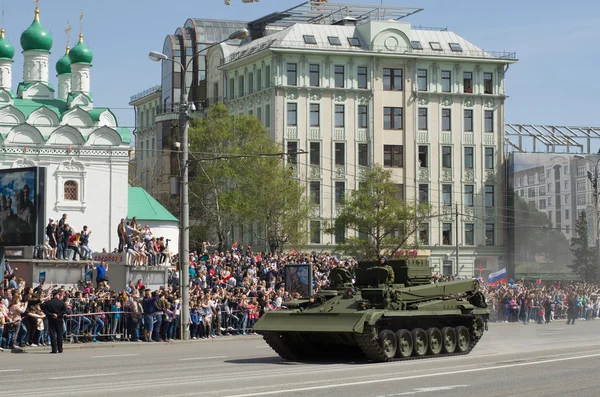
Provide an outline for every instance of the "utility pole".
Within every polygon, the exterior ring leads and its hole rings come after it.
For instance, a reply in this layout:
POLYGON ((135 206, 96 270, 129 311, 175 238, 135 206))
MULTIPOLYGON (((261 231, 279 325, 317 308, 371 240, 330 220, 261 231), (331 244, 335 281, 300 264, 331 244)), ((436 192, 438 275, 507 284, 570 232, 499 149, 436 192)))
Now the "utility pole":
POLYGON ((458 275, 460 269, 459 266, 459 221, 458 202, 456 205, 456 239, 455 237, 456 243, 456 275, 458 275))

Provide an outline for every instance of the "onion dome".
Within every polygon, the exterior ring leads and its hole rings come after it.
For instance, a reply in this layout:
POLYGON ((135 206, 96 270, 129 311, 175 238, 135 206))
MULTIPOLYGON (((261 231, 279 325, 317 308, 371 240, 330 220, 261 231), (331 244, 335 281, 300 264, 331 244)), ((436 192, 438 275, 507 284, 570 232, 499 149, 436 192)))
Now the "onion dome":
POLYGON ((56 71, 58 75, 71 74, 71 63, 69 57, 70 47, 68 46, 67 45, 65 54, 56 64, 56 71))
POLYGON ((87 47, 83 41, 83 34, 80 34, 79 38, 79 42, 69 53, 69 57, 71 64, 91 64, 93 58, 93 54, 91 50, 87 47))
POLYGON ((39 8, 36 7, 35 12, 35 18, 31 26, 22 33, 20 40, 22 49, 25 51, 32 50, 36 50, 49 52, 52 49, 53 41, 51 34, 41 25, 39 15, 39 8))
POLYGON ((3 27, 0 31, 0 60, 12 60, 14 56, 15 52, 15 50, 13 46, 5 37, 5 31, 3 27))

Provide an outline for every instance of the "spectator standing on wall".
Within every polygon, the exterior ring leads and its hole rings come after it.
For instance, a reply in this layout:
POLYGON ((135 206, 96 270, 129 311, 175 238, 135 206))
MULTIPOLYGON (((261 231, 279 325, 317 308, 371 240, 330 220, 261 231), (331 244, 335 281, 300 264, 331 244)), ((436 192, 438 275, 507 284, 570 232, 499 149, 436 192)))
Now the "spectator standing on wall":
POLYGON ((122 218, 117 228, 117 233, 119 241, 118 252, 123 252, 126 244, 127 239, 127 235, 125 229, 125 220, 126 219, 122 218))
POLYGON ((109 283, 109 279, 107 278, 106 273, 108 270, 108 262, 101 262, 101 264, 96 267, 96 272, 97 272, 96 277, 96 281, 99 285, 100 282, 109 283))
POLYGON ((64 213, 58 223, 59 237, 59 241, 60 246, 58 250, 59 254, 59 257, 61 257, 60 253, 62 252, 62 259, 66 259, 69 240, 70 235, 65 236, 66 232, 66 226, 68 226, 66 222, 68 214, 64 213), (62 240, 60 237, 62 234, 62 240))
POLYGON ((88 231, 88 226, 84 226, 82 232, 81 230, 80 236, 81 248, 83 255, 82 259, 87 259, 91 260, 92 258, 92 251, 90 247, 89 246, 89 238, 92 232, 93 231, 88 231))

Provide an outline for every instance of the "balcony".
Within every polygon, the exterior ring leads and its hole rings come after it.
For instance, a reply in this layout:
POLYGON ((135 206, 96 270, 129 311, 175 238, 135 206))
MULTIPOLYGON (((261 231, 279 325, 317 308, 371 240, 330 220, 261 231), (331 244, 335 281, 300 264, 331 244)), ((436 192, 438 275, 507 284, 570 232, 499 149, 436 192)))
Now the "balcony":
POLYGON ((463 135, 463 144, 468 145, 473 145, 475 144, 474 139, 474 133, 470 132, 464 132, 463 135))
POLYGON ((425 131, 418 131, 417 134, 417 143, 428 143, 428 133, 425 131))
POLYGON ((345 129, 343 128, 334 128, 334 134, 333 139, 336 140, 340 141, 344 141, 346 140, 345 135, 345 129))
POLYGON ((310 127, 309 130, 309 139, 314 140, 320 140, 321 138, 320 127, 310 127))
POLYGON ((491 146, 495 145, 494 133, 484 133, 484 145, 488 145, 491 146))
POLYGON ((297 126, 288 126, 286 129, 286 139, 289 139, 294 140, 298 139, 298 130, 297 126))
POLYGON ((452 138, 452 134, 448 132, 442 132, 440 135, 440 140, 442 144, 451 144, 453 140, 452 138))
POLYGON ((368 140, 368 129, 364 128, 359 128, 357 131, 357 135, 356 140, 362 142, 367 142, 368 140))

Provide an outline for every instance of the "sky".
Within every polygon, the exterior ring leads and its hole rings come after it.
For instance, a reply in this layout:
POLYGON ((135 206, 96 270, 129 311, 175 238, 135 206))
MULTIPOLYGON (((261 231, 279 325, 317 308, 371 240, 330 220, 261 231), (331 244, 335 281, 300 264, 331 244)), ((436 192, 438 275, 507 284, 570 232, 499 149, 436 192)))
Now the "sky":
MULTIPOLYGON (((600 61, 600 1, 596 0, 518 0, 487 1, 475 0, 383 0, 384 5, 420 7, 424 10, 406 19, 414 25, 446 27, 482 49, 493 51, 516 51, 518 62, 510 66, 506 76, 506 123, 600 126, 598 107, 599 103, 600 77, 596 70, 600 61)), ((303 0, 261 0, 257 3, 244 3, 240 0, 230 0, 231 5, 226 6, 223 0, 179 0, 175 1, 143 0, 40 0, 41 22, 53 34, 54 42, 51 58, 51 81, 57 86, 54 67, 57 60, 64 55, 66 22, 70 20, 72 46, 76 42, 80 28, 80 13, 83 8, 83 31, 86 43, 93 50, 92 89, 96 106, 109 107, 115 112, 122 127, 134 127, 134 111, 128 104, 130 96, 160 83, 160 64, 148 60, 148 51, 161 51, 166 34, 172 34, 190 18, 206 18, 250 21, 275 11, 282 11, 298 4, 303 0)), ((19 39, 21 34, 33 21, 35 0, 4 0, 5 15, 3 24, 8 39, 15 46, 16 52, 13 68, 13 91, 22 77, 22 59, 19 39)), ((345 3, 381 4, 381 0, 338 0, 345 3)))

